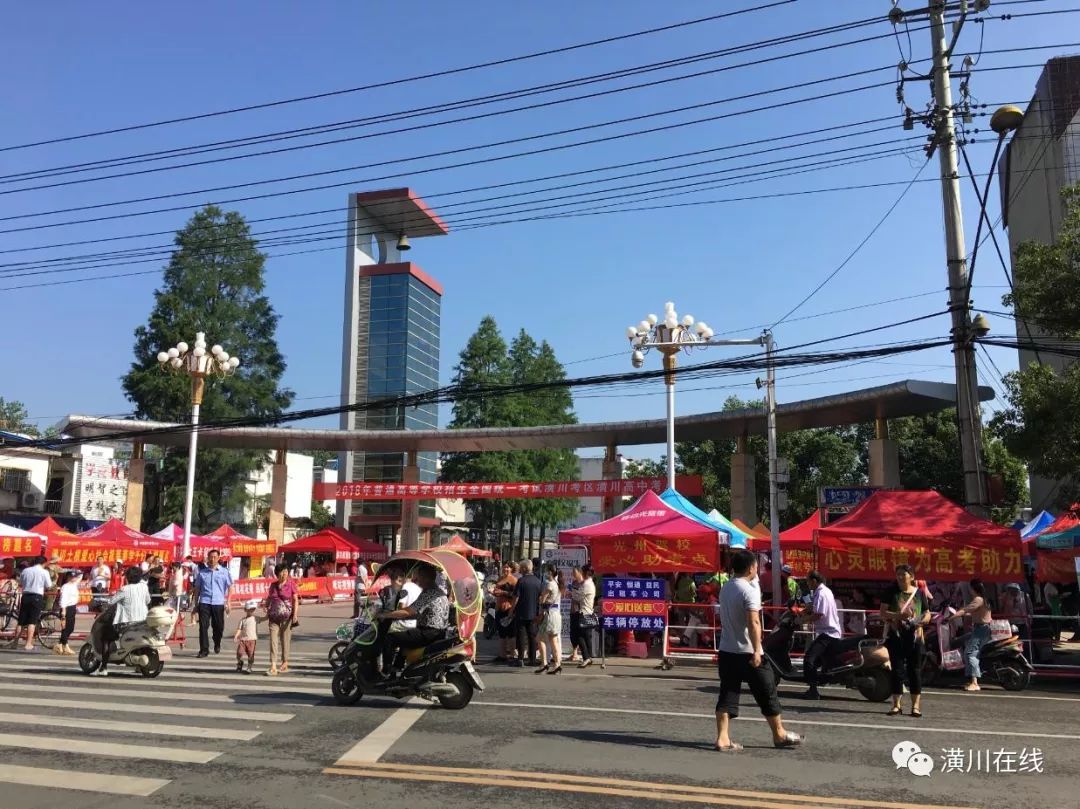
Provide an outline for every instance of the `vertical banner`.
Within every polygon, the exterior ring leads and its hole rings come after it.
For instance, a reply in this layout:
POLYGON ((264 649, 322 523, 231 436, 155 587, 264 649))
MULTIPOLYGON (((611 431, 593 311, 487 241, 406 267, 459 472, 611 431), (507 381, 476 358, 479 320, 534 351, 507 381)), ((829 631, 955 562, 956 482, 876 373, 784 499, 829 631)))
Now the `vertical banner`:
MULTIPOLYGON (((564 581, 567 585, 567 594, 572 583, 572 571, 574 567, 585 565, 588 561, 588 549, 584 547, 559 547, 543 549, 541 557, 543 566, 555 565, 562 573, 564 581)), ((560 610, 562 618, 562 644, 564 652, 572 648, 570 642, 570 612, 571 600, 568 595, 563 597, 560 606, 560 610)))

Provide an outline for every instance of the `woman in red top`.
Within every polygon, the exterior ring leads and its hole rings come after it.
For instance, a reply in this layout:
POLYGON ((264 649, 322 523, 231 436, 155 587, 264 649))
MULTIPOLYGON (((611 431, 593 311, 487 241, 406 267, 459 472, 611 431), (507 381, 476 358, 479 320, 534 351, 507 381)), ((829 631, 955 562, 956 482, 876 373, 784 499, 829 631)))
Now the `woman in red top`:
POLYGON ((290 641, 292 629, 298 625, 299 593, 296 583, 289 575, 288 565, 280 564, 275 569, 277 578, 271 583, 266 603, 266 609, 270 632, 270 667, 266 674, 272 676, 287 672, 290 641))

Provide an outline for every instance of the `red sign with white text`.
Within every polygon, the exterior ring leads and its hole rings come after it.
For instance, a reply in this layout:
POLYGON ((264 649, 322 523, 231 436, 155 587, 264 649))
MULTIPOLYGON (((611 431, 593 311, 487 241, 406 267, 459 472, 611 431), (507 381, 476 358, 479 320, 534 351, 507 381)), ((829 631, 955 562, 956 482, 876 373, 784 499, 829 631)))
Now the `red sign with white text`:
MULTIPOLYGON (((341 483, 316 483, 313 487, 313 499, 318 500, 410 500, 446 498, 453 499, 514 499, 531 498, 636 496, 648 491, 663 492, 667 487, 666 477, 607 480, 536 482, 429 483, 377 483, 363 482, 341 483)), ((697 496, 703 493, 703 485, 700 475, 677 476, 676 487, 682 495, 697 496)))

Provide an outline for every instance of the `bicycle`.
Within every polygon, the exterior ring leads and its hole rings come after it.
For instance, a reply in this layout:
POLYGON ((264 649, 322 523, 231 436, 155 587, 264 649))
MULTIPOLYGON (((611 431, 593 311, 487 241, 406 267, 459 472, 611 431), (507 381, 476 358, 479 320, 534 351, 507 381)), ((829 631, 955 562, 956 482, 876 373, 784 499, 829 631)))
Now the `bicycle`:
MULTIPOLYGON (((36 624, 35 636, 44 648, 51 650, 58 641, 63 621, 63 617, 55 607, 49 611, 43 611, 36 624)), ((20 637, 17 620, 21 606, 21 592, 0 595, 0 600, 5 599, 8 605, 8 611, 4 614, 2 628, 5 632, 14 625, 15 633, 9 644, 13 648, 18 646, 20 642, 20 637)))

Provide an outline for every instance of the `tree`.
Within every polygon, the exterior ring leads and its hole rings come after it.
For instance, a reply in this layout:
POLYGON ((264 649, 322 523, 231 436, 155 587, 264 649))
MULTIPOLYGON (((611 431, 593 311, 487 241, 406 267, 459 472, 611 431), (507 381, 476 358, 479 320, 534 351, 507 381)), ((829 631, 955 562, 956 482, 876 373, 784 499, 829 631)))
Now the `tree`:
POLYGON ((23 402, 15 400, 6 400, 0 396, 0 429, 36 437, 40 435, 39 430, 28 419, 28 414, 23 402))
MULTIPOLYGON (((1065 481, 1059 488, 1056 505, 1066 507, 1076 501, 1080 493, 1075 477, 1080 464, 1080 367, 1073 362, 1059 370, 1040 362, 1006 375, 1004 381, 1008 406, 990 421, 992 430, 1002 441, 1007 450, 1027 463, 1032 473, 1048 479, 1065 481)), ((1076 293, 1080 283, 1080 184, 1062 190, 1064 213, 1054 244, 1047 245, 1029 241, 1018 246, 1013 264, 1014 290, 1002 300, 1050 336, 1059 340, 1075 340, 1080 337, 1080 300, 1076 293)))
MULTIPOLYGON (((264 254, 259 251, 242 216, 209 205, 195 214, 175 238, 176 247, 164 272, 162 285, 155 293, 155 303, 147 324, 135 330, 134 360, 122 383, 126 395, 135 405, 137 418, 181 422, 189 419, 191 388, 188 376, 162 373, 155 358, 158 352, 181 341, 192 342, 197 332, 205 332, 209 342, 222 344, 230 354, 241 358, 240 370, 226 379, 208 383, 200 414, 203 422, 249 416, 271 420, 291 404, 293 393, 279 385, 286 365, 274 339, 278 317, 264 291, 264 254)), ((246 496, 240 484, 266 461, 264 453, 205 448, 199 452, 193 520, 196 530, 208 529, 224 510, 242 506, 246 496)), ((187 461, 185 453, 167 453, 160 469, 162 497, 147 500, 146 523, 151 524, 182 520, 187 461)))

